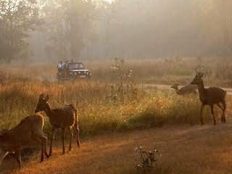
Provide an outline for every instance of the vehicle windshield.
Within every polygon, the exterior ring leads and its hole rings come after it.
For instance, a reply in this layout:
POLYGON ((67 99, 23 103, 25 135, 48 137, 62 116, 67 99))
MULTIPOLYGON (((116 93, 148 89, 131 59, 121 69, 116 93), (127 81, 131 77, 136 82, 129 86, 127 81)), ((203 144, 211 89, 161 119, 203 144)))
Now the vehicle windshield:
POLYGON ((68 66, 69 70, 82 69, 84 69, 84 65, 81 63, 70 63, 68 66))

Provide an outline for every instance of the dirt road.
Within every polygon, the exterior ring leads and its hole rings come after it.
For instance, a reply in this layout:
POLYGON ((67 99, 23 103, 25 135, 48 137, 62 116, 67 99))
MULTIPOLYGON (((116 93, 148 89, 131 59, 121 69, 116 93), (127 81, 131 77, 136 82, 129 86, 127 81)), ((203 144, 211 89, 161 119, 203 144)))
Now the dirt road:
MULTIPOLYGON (((160 84, 142 84, 141 87, 147 89, 145 88, 152 89, 161 89, 170 90, 174 90, 170 88, 170 85, 160 84)), ((221 88, 224 89, 226 92, 227 90, 227 95, 232 95, 232 88, 221 88)), ((184 86, 179 86, 182 87, 184 86)), ((207 89, 207 86, 206 87, 207 89)))
POLYGON ((56 146, 54 155, 48 160, 42 163, 38 163, 39 154, 31 159, 30 162, 24 162, 22 170, 7 170, 10 168, 16 168, 17 164, 13 161, 5 161, 2 167, 4 170, 0 172, 1 173, 24 174, 110 174, 112 173, 117 174, 136 173, 135 165, 136 154, 135 156, 134 148, 139 145, 150 147, 152 147, 154 143, 162 155, 153 172, 158 169, 157 173, 178 174, 195 174, 199 173, 210 174, 232 174, 232 119, 226 124, 219 123, 217 126, 210 125, 200 126, 183 126, 167 127, 145 130, 140 130, 124 133, 115 133, 103 135, 82 140, 82 146, 80 150, 76 148, 71 152, 61 156, 61 148, 56 146))

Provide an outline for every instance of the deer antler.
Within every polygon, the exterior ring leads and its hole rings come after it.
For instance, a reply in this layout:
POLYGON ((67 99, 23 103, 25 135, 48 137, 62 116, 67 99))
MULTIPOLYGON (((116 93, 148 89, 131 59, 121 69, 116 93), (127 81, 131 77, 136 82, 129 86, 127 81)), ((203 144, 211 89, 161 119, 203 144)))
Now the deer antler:
POLYGON ((195 68, 195 71, 198 76, 203 77, 205 73, 204 72, 205 68, 203 66, 199 66, 195 68))

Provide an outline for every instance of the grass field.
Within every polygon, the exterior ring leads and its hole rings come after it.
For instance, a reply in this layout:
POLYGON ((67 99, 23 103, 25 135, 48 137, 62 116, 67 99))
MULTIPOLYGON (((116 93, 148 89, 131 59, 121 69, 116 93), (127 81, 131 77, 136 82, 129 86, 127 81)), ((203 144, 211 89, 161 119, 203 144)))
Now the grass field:
POLYGON ((198 173, 211 174, 230 174, 232 169, 231 162, 232 149, 231 145, 232 141, 232 119, 226 124, 220 124, 216 126, 211 125, 201 126, 165 126, 161 128, 141 130, 136 130, 129 132, 105 134, 98 136, 85 139, 82 140, 82 146, 80 150, 75 147, 73 151, 65 155, 61 155, 61 145, 57 144, 54 152, 54 156, 42 163, 37 162, 40 155, 36 154, 27 161, 24 162, 24 166, 21 170, 17 170, 17 163, 12 159, 7 160, 2 164, 3 173, 20 174, 42 174, 46 173, 65 174, 74 174, 78 173, 89 174, 126 174, 137 174, 136 166, 138 157, 134 150, 138 145, 142 145, 149 149, 155 145, 160 152, 161 156, 155 166, 150 173, 163 174, 194 174, 198 173), (9 171, 9 167, 14 169, 9 171))
POLYGON ((188 96, 184 97, 178 96, 172 91, 163 91, 155 90, 143 91, 138 89, 136 96, 130 96, 129 93, 124 94, 124 101, 115 101, 108 97, 110 95, 110 91, 107 86, 97 82, 87 82, 85 81, 73 83, 69 82, 63 84, 59 84, 55 82, 49 82, 45 83, 41 82, 17 82, 13 82, 9 85, 5 85, 0 88, 0 108, 1 128, 10 128, 14 126, 24 117, 34 112, 38 97, 42 93, 50 94, 50 102, 53 107, 59 107, 69 103, 73 103, 78 107, 79 118, 81 123, 82 135, 91 135, 103 131, 120 131, 138 128, 146 128, 156 126, 161 126, 165 123, 172 123, 179 124, 183 123, 192 124, 197 124, 199 120, 196 116, 198 114, 199 104, 197 96, 188 96))
MULTIPOLYGON (((118 75, 110 68, 115 62, 107 61, 103 64, 98 62, 86 62, 93 74, 93 79, 67 82, 57 82, 55 78, 56 70, 55 66, 50 65, 1 65, 0 80, 0 128, 12 128, 23 118, 33 113, 40 93, 49 94, 51 107, 60 107, 71 102, 77 107, 81 130, 81 136, 84 141, 79 153, 76 149, 70 154, 61 157, 57 149, 54 157, 43 164, 38 164, 34 156, 30 158, 33 162, 26 162, 26 168, 17 173, 51 173, 111 173, 135 173, 132 154, 136 145, 143 144, 148 147, 154 142, 160 142, 159 148, 164 153, 158 168, 159 173, 198 173, 203 170, 207 173, 214 173, 214 165, 218 159, 212 158, 229 149, 230 140, 224 137, 221 143, 220 137, 225 132, 225 137, 230 137, 231 123, 217 127, 211 126, 198 127, 200 103, 197 95, 179 96, 173 90, 148 88, 141 84, 166 84, 170 85, 174 83, 187 84, 193 79, 195 67, 201 67, 206 74, 205 81, 207 85, 231 87, 230 71, 222 71, 231 67, 231 63, 226 63, 227 59, 221 62, 213 58, 202 59, 198 58, 181 59, 176 57, 175 59, 164 59, 137 61, 139 60, 129 60, 120 65, 122 70, 118 75), (131 79, 121 78, 130 69, 134 70, 131 79), (90 165, 94 163, 93 168, 85 167, 90 165), (182 164, 186 157, 189 161, 182 164), (207 169, 207 160, 211 160, 207 169), (61 165, 64 159, 68 161, 61 165), (203 155, 196 156, 196 152, 203 155), (127 161, 122 165, 123 160, 127 161), (125 158, 122 160, 123 153, 125 158)), ((232 106, 231 96, 227 96, 227 115, 230 115, 232 106)), ((208 109, 204 114, 205 123, 212 124, 212 120, 208 109)), ((46 119, 45 133, 49 134, 50 130, 48 120, 46 119)), ((221 156, 223 165, 227 164, 230 158, 221 156)), ((6 161, 3 167, 7 173, 10 161, 6 161)), ((215 173, 219 173, 221 164, 216 167, 215 173)), ((220 120, 220 113, 217 108, 217 119, 220 120)), ((222 174, 228 169, 221 168, 222 174)))

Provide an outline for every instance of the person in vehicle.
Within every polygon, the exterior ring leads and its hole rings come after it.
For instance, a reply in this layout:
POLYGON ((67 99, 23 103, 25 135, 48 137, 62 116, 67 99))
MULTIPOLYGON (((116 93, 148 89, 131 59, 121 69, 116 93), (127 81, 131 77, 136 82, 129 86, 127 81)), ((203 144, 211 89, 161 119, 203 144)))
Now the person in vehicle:
POLYGON ((60 60, 57 66, 59 72, 63 71, 62 70, 63 62, 61 61, 60 60))

